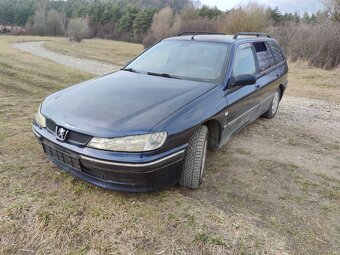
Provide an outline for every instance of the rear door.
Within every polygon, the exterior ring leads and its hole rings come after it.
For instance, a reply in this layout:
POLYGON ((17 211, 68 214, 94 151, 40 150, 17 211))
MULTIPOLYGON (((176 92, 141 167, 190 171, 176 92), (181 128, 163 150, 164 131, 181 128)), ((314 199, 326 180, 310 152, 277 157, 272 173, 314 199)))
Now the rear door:
POLYGON ((287 80, 287 73, 288 69, 283 53, 277 42, 273 41, 269 41, 263 42, 266 48, 265 51, 262 45, 261 47, 254 42, 254 46, 257 50, 257 56, 259 63, 260 68, 260 72, 258 78, 262 86, 259 89, 262 95, 261 102, 259 109, 259 116, 266 112, 270 105, 272 101, 274 94, 278 89, 282 85, 286 86, 287 80))
POLYGON ((278 80, 277 79, 277 84, 281 85, 286 85, 287 81, 287 76, 288 68, 287 64, 283 51, 280 47, 277 42, 273 41, 267 41, 268 48, 269 48, 273 55, 275 60, 275 75, 277 76, 278 80))
POLYGON ((253 43, 259 67, 259 72, 257 76, 258 87, 256 93, 257 98, 259 98, 259 102, 260 106, 259 105, 258 113, 253 116, 254 119, 258 118, 262 114, 267 111, 272 101, 275 92, 278 88, 280 84, 277 84, 278 77, 277 73, 277 69, 274 57, 271 51, 268 46, 265 42, 255 42, 253 43))

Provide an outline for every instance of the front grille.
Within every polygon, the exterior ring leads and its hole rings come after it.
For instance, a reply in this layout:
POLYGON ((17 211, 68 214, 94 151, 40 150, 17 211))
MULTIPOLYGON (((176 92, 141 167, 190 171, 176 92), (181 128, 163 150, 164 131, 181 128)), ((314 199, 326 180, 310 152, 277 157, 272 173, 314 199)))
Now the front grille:
POLYGON ((105 179, 104 176, 104 171, 99 169, 90 169, 81 165, 79 158, 71 153, 66 152, 56 148, 52 145, 44 143, 42 143, 44 151, 48 157, 50 157, 71 167, 75 168, 84 173, 93 177, 101 179, 105 179))
POLYGON ((46 155, 67 165, 80 170, 81 169, 80 165, 79 160, 77 157, 73 156, 72 155, 48 145, 46 143, 42 143, 44 151, 46 154, 46 155))
MULTIPOLYGON (((74 131, 70 130, 69 131, 67 137, 65 141, 70 143, 73 144, 81 145, 85 145, 91 140, 92 136, 91 136, 74 131)), ((57 125, 54 121, 50 119, 46 119, 46 127, 51 133, 55 134, 56 129, 57 125)))
POLYGON ((67 140, 68 142, 82 145, 86 145, 91 139, 93 137, 83 134, 73 131, 69 131, 67 138, 67 140))

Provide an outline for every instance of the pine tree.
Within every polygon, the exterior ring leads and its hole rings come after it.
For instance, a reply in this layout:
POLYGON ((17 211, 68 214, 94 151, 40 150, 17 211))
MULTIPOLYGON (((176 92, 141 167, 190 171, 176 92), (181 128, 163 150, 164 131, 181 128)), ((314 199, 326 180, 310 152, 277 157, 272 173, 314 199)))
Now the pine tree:
POLYGON ((283 17, 278 7, 275 7, 275 8, 271 10, 270 15, 271 19, 275 22, 273 23, 276 24, 276 25, 280 23, 281 22, 282 22, 283 17))
POLYGON ((133 29, 135 33, 144 33, 148 30, 151 25, 153 17, 154 11, 146 9, 139 12, 136 17, 133 24, 133 29))
POLYGON ((128 7, 125 13, 122 17, 120 21, 120 31, 123 32, 129 32, 129 33, 133 32, 133 27, 134 21, 136 18, 139 11, 137 8, 133 7, 128 7))

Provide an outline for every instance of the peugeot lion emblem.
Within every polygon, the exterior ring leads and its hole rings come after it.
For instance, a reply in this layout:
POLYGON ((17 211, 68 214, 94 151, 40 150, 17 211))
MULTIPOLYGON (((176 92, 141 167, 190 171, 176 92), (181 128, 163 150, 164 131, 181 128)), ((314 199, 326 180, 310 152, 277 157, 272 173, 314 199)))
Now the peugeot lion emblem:
POLYGON ((68 131, 68 130, 65 129, 65 128, 57 126, 56 129, 56 136, 57 140, 64 141, 65 141, 68 131))

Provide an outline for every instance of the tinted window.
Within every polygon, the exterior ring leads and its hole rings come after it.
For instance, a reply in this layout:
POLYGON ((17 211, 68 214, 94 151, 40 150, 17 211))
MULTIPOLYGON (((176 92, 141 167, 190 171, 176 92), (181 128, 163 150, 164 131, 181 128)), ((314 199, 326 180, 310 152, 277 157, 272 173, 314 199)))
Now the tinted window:
POLYGON ((184 79, 214 82, 218 80, 224 73, 225 65, 229 59, 231 44, 200 42, 193 40, 191 41, 163 41, 151 48, 126 67, 134 69, 138 72, 145 73, 149 72, 160 73, 164 73, 184 79))
POLYGON ((266 44, 263 42, 259 43, 253 43, 256 53, 257 57, 259 62, 260 70, 263 71, 274 65, 275 63, 274 57, 270 51, 268 51, 266 44))
POLYGON ((245 45, 240 45, 237 49, 236 54, 233 71, 234 76, 236 76, 242 74, 255 74, 256 72, 256 68, 254 56, 252 48, 253 47, 249 44, 243 44, 245 45))
POLYGON ((268 43, 268 44, 274 56, 275 60, 276 63, 280 63, 280 62, 284 61, 284 58, 280 48, 275 42, 271 41, 269 42, 268 43))

